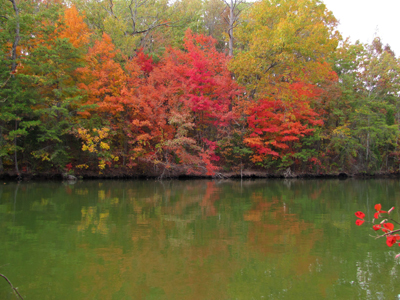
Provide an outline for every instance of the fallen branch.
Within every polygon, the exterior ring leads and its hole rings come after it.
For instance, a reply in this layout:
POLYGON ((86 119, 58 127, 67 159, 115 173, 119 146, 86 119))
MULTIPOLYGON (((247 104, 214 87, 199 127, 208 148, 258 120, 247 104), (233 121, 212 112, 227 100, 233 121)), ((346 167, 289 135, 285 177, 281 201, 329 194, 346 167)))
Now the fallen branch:
POLYGON ((215 173, 213 177, 216 178, 223 179, 227 179, 228 177, 221 173, 215 173))
POLYGON ((4 278, 9 284, 13 290, 15 294, 19 296, 19 298, 23 300, 23 298, 18 291, 17 288, 14 287, 10 281, 5 275, 1 274, 0 275, 0 276, 4 278))

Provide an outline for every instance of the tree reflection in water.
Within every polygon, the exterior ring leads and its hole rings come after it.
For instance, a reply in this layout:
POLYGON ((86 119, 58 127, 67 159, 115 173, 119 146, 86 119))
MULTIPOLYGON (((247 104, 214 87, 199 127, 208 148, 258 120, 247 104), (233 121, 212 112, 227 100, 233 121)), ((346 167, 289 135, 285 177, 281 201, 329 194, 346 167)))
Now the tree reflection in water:
MULTIPOLYGON (((398 278, 397 265, 392 254, 369 239, 368 234, 352 228, 354 221, 353 212, 368 206, 365 200, 385 199, 391 205, 397 205, 397 181, 264 181, 171 181, 163 182, 135 181, 79 182, 74 185, 61 185, 57 183, 22 183, 15 197, 16 185, 1 186, 0 225, 2 237, 0 265, 5 265, 3 273, 7 273, 31 299, 193 299, 354 299, 373 299, 377 295, 387 298, 396 296, 395 283, 398 278)), ((7 291, 0 289, 0 296, 6 297, 7 291)))

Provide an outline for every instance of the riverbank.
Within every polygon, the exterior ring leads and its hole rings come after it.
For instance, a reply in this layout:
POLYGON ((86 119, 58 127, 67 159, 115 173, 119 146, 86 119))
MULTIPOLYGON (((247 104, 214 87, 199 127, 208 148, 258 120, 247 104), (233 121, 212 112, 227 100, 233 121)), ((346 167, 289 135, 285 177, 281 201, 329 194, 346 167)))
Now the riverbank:
POLYGON ((240 172, 217 172, 212 176, 200 174, 188 174, 176 172, 172 174, 155 173, 151 174, 142 174, 132 171, 113 170, 108 172, 101 173, 92 171, 83 171, 71 173, 52 172, 34 173, 28 173, 4 172, 0 174, 0 180, 7 181, 52 180, 67 180, 104 179, 157 179, 161 180, 176 179, 186 180, 191 179, 255 179, 259 178, 282 179, 296 178, 301 179, 324 179, 337 178, 341 179, 352 178, 393 178, 400 177, 400 172, 392 173, 385 172, 367 173, 347 173, 343 172, 339 173, 298 173, 287 170, 285 172, 273 173, 261 170, 249 170, 251 169, 240 172))

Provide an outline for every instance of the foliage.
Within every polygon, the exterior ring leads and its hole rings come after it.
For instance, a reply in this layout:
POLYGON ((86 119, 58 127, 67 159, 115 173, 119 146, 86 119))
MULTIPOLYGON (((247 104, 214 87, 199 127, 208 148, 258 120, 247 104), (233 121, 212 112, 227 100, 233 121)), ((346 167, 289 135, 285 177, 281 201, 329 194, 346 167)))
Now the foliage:
MULTIPOLYGON (((400 224, 391 217, 391 213, 394 209, 394 207, 386 211, 381 210, 381 204, 376 204, 374 207, 376 212, 374 213, 374 217, 371 223, 373 224, 372 228, 376 233, 376 239, 381 238, 386 238, 386 242, 387 246, 391 247, 400 240, 400 236, 398 233, 400 229, 395 229, 395 225, 387 221, 392 221, 398 225, 400 224), (379 229, 383 231, 383 235, 378 233, 379 229), (379 224, 375 224, 375 220, 379 220, 379 224)), ((355 214, 357 218, 356 223, 357 226, 361 226, 365 222, 365 214, 358 210, 355 214)), ((400 257, 400 254, 396 254, 396 258, 400 257)), ((400 242, 399 245, 400 247, 400 242)))
POLYGON ((342 83, 339 87, 342 95, 337 102, 337 106, 330 117, 336 120, 331 129, 331 139, 328 149, 333 150, 341 161, 341 165, 352 164, 360 171, 367 171, 388 170, 389 164, 393 165, 392 154, 397 150, 398 124, 394 112, 397 111, 399 80, 399 61, 393 55, 389 46, 384 47, 378 38, 370 45, 351 45, 346 41, 336 54, 336 61, 335 68, 342 83))
POLYGON ((400 117, 399 95, 400 83, 400 64, 390 47, 377 38, 369 45, 340 40, 336 19, 320 0, 265 0, 249 5, 241 1, 200 0, 185 0, 170 2, 164 0, 58 1, 27 1, 17 2, 0 0, 3 10, 0 14, 0 171, 31 172, 58 171, 79 166, 102 172, 108 168, 120 168, 121 172, 167 176, 174 174, 214 175, 222 168, 236 172, 245 168, 264 168, 275 172, 289 168, 297 172, 395 172, 400 169, 399 127, 400 117))
MULTIPOLYGON (((317 90, 314 86, 301 83, 295 83, 290 86, 291 94, 290 101, 285 102, 280 99, 269 98, 259 100, 257 104, 250 108, 248 120, 249 129, 252 129, 251 134, 244 141, 257 152, 252 157, 252 162, 264 164, 267 158, 272 157, 272 162, 278 158, 293 159, 302 138, 315 132, 313 126, 320 126, 324 123, 317 117, 319 116, 310 106, 310 98, 316 97, 317 90)), ((289 165, 283 165, 284 168, 289 165)))
POLYGON ((256 2, 248 11, 243 21, 238 28, 236 35, 241 48, 230 65, 239 83, 246 85, 251 97, 258 99, 270 94, 280 94, 289 84, 298 79, 303 82, 307 77, 307 83, 314 83, 322 81, 330 71, 330 66, 325 63, 337 46, 338 40, 338 33, 334 30, 337 22, 332 13, 327 10, 324 4, 316 0, 274 0, 256 2))

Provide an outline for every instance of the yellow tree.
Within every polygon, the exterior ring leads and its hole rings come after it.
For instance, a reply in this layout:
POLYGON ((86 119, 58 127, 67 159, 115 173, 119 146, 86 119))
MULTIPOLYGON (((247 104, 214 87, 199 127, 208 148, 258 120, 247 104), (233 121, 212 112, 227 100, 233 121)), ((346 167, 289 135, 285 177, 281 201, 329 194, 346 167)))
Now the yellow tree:
POLYGON ((337 21, 331 12, 327 10, 324 4, 318 0, 265 0, 256 3, 247 11, 243 21, 236 31, 236 38, 238 42, 239 52, 232 61, 230 65, 231 69, 240 83, 246 85, 252 98, 258 98, 262 95, 280 92, 284 85, 298 79, 302 80, 306 77, 314 83, 320 81, 330 70, 329 66, 324 63, 335 49, 338 43, 339 34, 335 29, 337 21))

